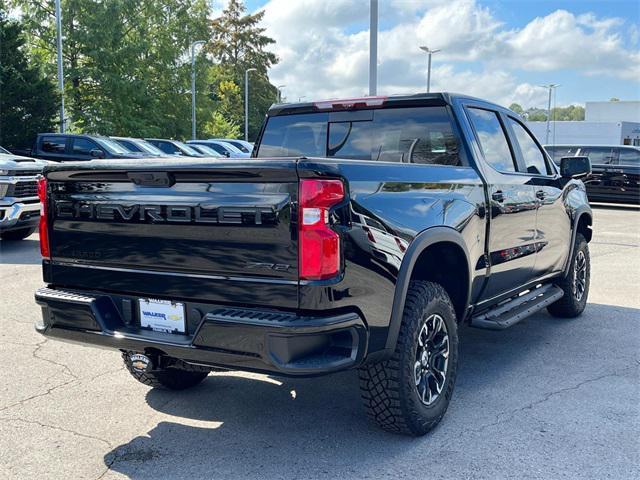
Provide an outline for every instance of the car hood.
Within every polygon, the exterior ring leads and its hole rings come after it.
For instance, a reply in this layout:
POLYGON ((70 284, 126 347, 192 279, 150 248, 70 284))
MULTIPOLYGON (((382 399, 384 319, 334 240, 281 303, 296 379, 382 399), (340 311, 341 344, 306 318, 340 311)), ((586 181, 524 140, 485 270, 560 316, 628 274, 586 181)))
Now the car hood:
POLYGON ((0 154, 0 170, 10 170, 12 171, 27 170, 31 171, 35 169, 41 169, 45 166, 54 162, 52 162, 45 160, 35 159, 28 157, 21 156, 10 154, 0 154))

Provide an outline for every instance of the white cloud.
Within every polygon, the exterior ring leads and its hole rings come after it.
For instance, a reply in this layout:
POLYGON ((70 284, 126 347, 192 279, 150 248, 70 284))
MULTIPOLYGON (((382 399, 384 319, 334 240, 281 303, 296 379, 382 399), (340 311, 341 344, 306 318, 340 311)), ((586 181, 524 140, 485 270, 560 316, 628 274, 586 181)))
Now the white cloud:
MULTIPOLYGON (((545 89, 516 79, 526 77, 526 72, 571 70, 578 75, 601 75, 635 81, 640 80, 640 52, 626 47, 622 34, 622 19, 599 18, 592 14, 576 15, 564 10, 558 10, 546 16, 534 18, 521 29, 510 29, 487 8, 472 0, 390 0, 380 2, 380 22, 382 26, 394 25, 379 32, 379 92, 384 93, 425 91, 426 55, 418 49, 419 44, 442 49, 434 58, 432 89, 468 93, 506 104, 516 101, 526 106, 545 104, 545 89)), ((292 102, 303 96, 307 98, 330 98, 366 94, 368 82, 368 2, 363 0, 270 0, 265 7, 264 28, 277 41, 273 49, 281 61, 270 72, 273 83, 286 85, 285 96, 292 102), (354 31, 354 25, 361 27, 364 31, 354 31)))

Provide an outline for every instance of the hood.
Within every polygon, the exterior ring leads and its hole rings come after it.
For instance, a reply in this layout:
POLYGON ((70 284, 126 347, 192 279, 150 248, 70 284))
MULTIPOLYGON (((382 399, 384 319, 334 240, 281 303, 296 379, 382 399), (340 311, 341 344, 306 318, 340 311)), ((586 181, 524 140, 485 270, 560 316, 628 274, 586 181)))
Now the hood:
POLYGON ((18 171, 23 170, 27 170, 31 171, 37 169, 41 170, 47 165, 53 163, 49 161, 36 159, 10 154, 0 154, 0 170, 18 171))

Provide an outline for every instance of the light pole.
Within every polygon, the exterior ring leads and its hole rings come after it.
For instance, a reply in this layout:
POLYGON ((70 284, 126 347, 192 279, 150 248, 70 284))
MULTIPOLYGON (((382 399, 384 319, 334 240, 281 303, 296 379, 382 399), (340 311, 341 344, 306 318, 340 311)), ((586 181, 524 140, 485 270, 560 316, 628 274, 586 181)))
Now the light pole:
POLYGON ((55 3, 56 27, 57 35, 57 60, 58 80, 58 84, 60 92, 60 132, 65 133, 65 118, 64 95, 63 61, 62 54, 62 37, 61 14, 61 4, 60 0, 56 0, 55 3))
POLYGON ((550 127, 551 109, 551 99, 553 90, 560 86, 560 84, 551 84, 547 85, 541 85, 541 87, 548 89, 548 106, 547 111, 546 134, 546 139, 545 144, 549 144, 550 127))
POLYGON ((282 89, 287 86, 285 85, 280 85, 276 87, 277 89, 277 101, 278 103, 282 103, 282 89))
POLYGON ((250 68, 245 71, 245 133, 244 138, 245 136, 245 141, 248 141, 249 113, 249 94, 248 87, 249 89, 248 76, 249 72, 256 71, 256 68, 250 68))
POLYGON ((419 48, 424 51, 428 54, 428 61, 427 82, 427 93, 431 92, 430 91, 431 70, 432 60, 432 54, 434 54, 441 51, 440 49, 431 49, 426 46, 420 46, 419 48))
POLYGON ((196 46, 205 44, 206 42, 202 40, 194 41, 191 45, 191 61, 192 67, 191 76, 192 112, 192 116, 191 120, 192 126, 192 140, 196 140, 196 80, 195 57, 195 50, 196 46))
POLYGON ((369 64, 369 95, 373 96, 377 94, 377 50, 378 28, 378 0, 370 0, 370 41, 369 64))

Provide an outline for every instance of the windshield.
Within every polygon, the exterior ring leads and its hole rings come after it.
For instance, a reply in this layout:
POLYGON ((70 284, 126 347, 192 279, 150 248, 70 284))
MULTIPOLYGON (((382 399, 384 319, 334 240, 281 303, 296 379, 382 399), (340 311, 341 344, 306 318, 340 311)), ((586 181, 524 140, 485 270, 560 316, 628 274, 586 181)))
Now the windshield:
POLYGON ((150 143, 143 140, 136 139, 132 139, 130 142, 137 146, 143 151, 154 155, 161 156, 165 155, 164 152, 150 143))
POLYGON ((132 153, 132 152, 117 142, 113 140, 105 138, 94 138, 95 141, 102 147, 106 149, 109 153, 116 154, 128 154, 132 153))
POLYGON ((235 147, 244 153, 250 153, 250 151, 245 145, 240 142, 236 141, 226 141, 226 143, 228 143, 235 147))
POLYGON ((279 157, 306 156, 333 157, 344 159, 447 165, 461 165, 459 143, 447 108, 442 105, 410 108, 392 108, 376 110, 362 110, 339 112, 286 115, 269 118, 257 153, 257 157, 279 157))
POLYGON ((216 151, 209 147, 204 145, 199 144, 197 145, 189 145, 190 147, 199 151, 204 154, 208 155, 209 156, 218 158, 222 156, 222 155, 217 152, 216 151))
POLYGON ((188 145, 184 143, 179 141, 175 141, 175 144, 180 148, 186 153, 189 155, 197 156, 201 156, 203 154, 201 154, 192 148, 188 145))

